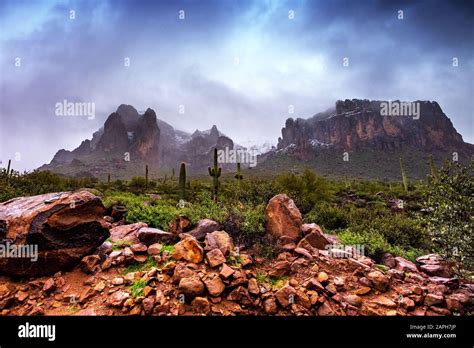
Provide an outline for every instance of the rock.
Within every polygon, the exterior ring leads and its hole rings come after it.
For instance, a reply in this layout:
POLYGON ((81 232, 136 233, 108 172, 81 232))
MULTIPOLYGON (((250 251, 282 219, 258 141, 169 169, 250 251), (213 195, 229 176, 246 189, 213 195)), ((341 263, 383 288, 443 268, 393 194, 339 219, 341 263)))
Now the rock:
POLYGON ((452 270, 450 270, 448 266, 444 264, 437 264, 439 265, 431 264, 420 265, 420 270, 427 274, 431 276, 436 276, 448 278, 452 276, 453 274, 452 270))
POLYGON ((252 260, 251 256, 244 253, 241 253, 240 256, 240 263, 242 267, 246 267, 247 266, 253 264, 253 260, 252 260))
POLYGON ((193 270, 189 268, 186 264, 180 263, 179 262, 174 269, 173 278, 173 282, 177 284, 178 284, 181 279, 184 278, 188 278, 197 276, 197 273, 193 270))
POLYGON ((187 297, 185 298, 193 298, 195 297, 203 294, 205 289, 203 282, 200 279, 196 278, 182 278, 179 283, 178 289, 187 297))
POLYGON ((396 263, 395 259, 392 254, 388 253, 383 253, 381 259, 381 264, 384 265, 389 268, 394 268, 396 267, 396 263))
POLYGON ((299 238, 302 224, 302 217, 300 212, 292 200, 286 194, 279 194, 270 199, 265 211, 266 223, 266 233, 276 239, 280 239, 282 236, 294 241, 299 238))
POLYGON ((408 311, 410 311, 414 309, 415 307, 415 302, 411 299, 407 297, 404 296, 401 300, 400 303, 401 307, 404 308, 408 311))
POLYGON ((148 227, 143 227, 138 230, 137 235, 138 239, 144 244, 148 246, 157 243, 165 243, 171 240, 174 236, 172 233, 166 232, 159 229, 148 227))
POLYGON ((47 279, 43 286, 43 291, 47 293, 53 292, 57 287, 55 282, 53 278, 48 278, 50 279, 47 279))
POLYGON ((203 280, 204 283, 210 295, 215 296, 219 296, 225 289, 225 285, 222 281, 218 275, 214 274, 210 275, 203 280))
POLYGON ((255 278, 251 278, 248 282, 248 290, 250 294, 256 295, 260 294, 260 291, 257 280, 255 278))
MULTIPOLYGON (((98 292, 102 292, 105 288, 106 287, 106 283, 103 281, 101 281, 94 286, 94 290, 98 292)), ((123 282, 123 279, 122 280, 123 282)))
POLYGON ((294 252, 303 256, 310 260, 314 259, 313 258, 313 257, 309 252, 309 251, 303 248, 299 247, 294 249, 294 252))
POLYGON ((322 272, 321 271, 318 275, 317 280, 321 283, 327 282, 329 278, 327 274, 328 273, 322 272))
POLYGON ((178 235, 189 230, 191 226, 191 221, 186 217, 182 215, 180 215, 180 216, 171 222, 169 228, 169 232, 174 233, 172 234, 178 235))
POLYGON ((321 304, 318 309, 317 312, 319 316, 333 316, 336 314, 334 310, 330 304, 326 301, 321 304))
POLYGON ((140 228, 148 226, 146 224, 141 222, 137 222, 137 223, 125 225, 120 225, 116 226, 110 230, 110 239, 114 244, 120 241, 125 242, 132 244, 136 244, 140 242, 137 236, 137 233, 140 228))
POLYGON ((373 304, 389 308, 396 308, 397 306, 397 305, 394 301, 387 297, 382 295, 380 295, 371 300, 370 303, 373 304))
POLYGON ((96 250, 109 236, 107 224, 103 219, 105 209, 100 199, 87 191, 51 193, 35 196, 15 198, 0 204, 0 243, 9 248, 14 245, 34 245, 37 250, 34 263, 30 257, 8 257, 0 258, 0 273, 13 276, 37 276, 53 274, 58 271, 69 268, 79 263, 82 258, 96 250))
POLYGON ((412 262, 405 259, 401 257, 395 257, 396 265, 395 269, 405 272, 418 272, 417 266, 412 262))
POLYGON ((238 287, 231 291, 227 297, 227 300, 234 301, 241 304, 246 305, 250 305, 252 302, 247 289, 246 289, 242 286, 238 286, 238 287))
POLYGON ((314 248, 324 250, 327 245, 331 244, 326 238, 323 233, 320 227, 313 223, 311 224, 306 224, 302 225, 302 231, 305 236, 298 244, 297 247, 302 247, 306 242, 314 248))
POLYGON ((275 298, 271 297, 266 299, 263 302, 263 307, 266 314, 276 314, 278 309, 277 304, 275 300, 275 298))
POLYGON ((102 259, 106 257, 108 255, 113 251, 113 246, 111 242, 107 241, 106 241, 101 245, 99 246, 98 250, 98 254, 101 258, 102 259))
POLYGON ((99 256, 97 255, 90 255, 86 256, 81 260, 80 267, 83 272, 87 274, 93 274, 100 270, 100 266, 101 260, 99 256))
POLYGON ((174 250, 172 256, 174 259, 179 260, 183 259, 190 262, 195 263, 200 263, 203 259, 203 249, 195 238, 190 235, 174 245, 174 250))
POLYGON ((204 250, 209 251, 215 249, 219 249, 224 256, 229 254, 234 251, 234 244, 232 238, 224 231, 214 231, 214 232, 206 234, 205 239, 205 246, 204 250))
POLYGON ((216 267, 226 262, 226 259, 220 249, 212 249, 211 251, 207 252, 206 257, 207 260, 211 268, 216 267))
POLYGON ((344 300, 351 305, 355 306, 356 307, 361 307, 363 302, 362 299, 362 298, 355 294, 350 294, 343 297, 344 300))
POLYGON ((434 293, 429 293, 425 296, 424 303, 425 305, 430 306, 443 304, 444 300, 444 299, 443 295, 433 294, 434 293))
POLYGON ((459 283, 459 279, 455 278, 450 278, 435 276, 429 278, 430 282, 437 284, 449 286, 447 287, 456 287, 459 283))
POLYGON ((366 277, 373 283, 374 288, 381 292, 384 292, 388 290, 390 285, 390 281, 389 278, 379 271, 373 271, 366 275, 366 277))
POLYGON ((359 295, 364 295, 370 292, 371 290, 371 288, 369 287, 362 287, 354 291, 354 294, 359 295))
POLYGON ((155 306, 155 301, 151 298, 144 298, 142 301, 142 306, 145 313, 145 314, 149 315, 153 312, 154 304, 155 306))
POLYGON ((219 274, 221 278, 226 279, 230 277, 235 271, 230 267, 226 264, 224 263, 219 274))
POLYGON ((201 219, 203 220, 199 220, 196 227, 190 231, 185 233, 180 234, 180 238, 184 238, 188 235, 193 237, 199 240, 205 237, 207 233, 211 233, 220 229, 220 225, 218 222, 208 219, 201 219))
POLYGON ((154 243, 149 246, 147 251, 149 255, 153 256, 161 254, 162 244, 158 243, 154 243))
POLYGON ((201 314, 206 314, 210 312, 210 304, 207 298, 203 297, 195 297, 191 303, 191 307, 192 306, 194 311, 201 314))
POLYGON ((273 266, 273 267, 270 272, 270 276, 274 277, 283 276, 284 276, 290 273, 291 267, 289 262, 287 261, 277 261, 273 266))
POLYGON ((15 298, 20 302, 24 302, 29 296, 28 292, 19 290, 15 295, 15 298))
POLYGON ((278 301, 282 307, 286 308, 287 307, 295 301, 295 289, 289 285, 285 285, 275 293, 275 296, 278 301))
POLYGON ((123 291, 120 290, 115 292, 110 296, 109 295, 108 301, 107 301, 110 306, 116 307, 120 307, 124 304, 125 300, 126 300, 130 297, 130 293, 123 291))
POLYGON ((120 277, 117 277, 113 279, 112 282, 113 285, 123 285, 124 283, 124 278, 120 277))
POLYGON ((396 269, 391 269, 387 271, 387 274, 391 277, 397 279, 403 280, 405 275, 404 272, 396 269))
POLYGON ((444 263, 444 259, 438 254, 428 254, 419 257, 415 260, 421 264, 432 265, 438 265, 444 263))
POLYGON ((143 253, 147 252, 147 246, 142 243, 136 243, 138 244, 133 244, 130 248, 134 254, 137 253, 143 253))

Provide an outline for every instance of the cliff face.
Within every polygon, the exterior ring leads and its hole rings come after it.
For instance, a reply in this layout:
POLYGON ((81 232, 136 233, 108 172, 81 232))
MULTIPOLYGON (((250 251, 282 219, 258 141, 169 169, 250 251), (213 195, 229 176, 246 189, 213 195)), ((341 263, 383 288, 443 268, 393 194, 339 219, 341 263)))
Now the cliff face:
POLYGON ((456 151, 464 153, 472 152, 473 146, 463 142, 462 136, 455 130, 451 121, 443 112, 436 102, 419 101, 409 104, 414 107, 408 115, 403 115, 402 106, 398 110, 394 107, 399 101, 391 102, 360 100, 354 100, 337 101, 335 109, 324 115, 320 114, 308 119, 288 119, 282 131, 282 136, 278 142, 278 149, 282 150, 289 147, 293 147, 293 152, 299 157, 305 159, 309 157, 315 148, 327 147, 351 151, 367 148, 378 150, 392 150, 399 149, 403 146, 422 148, 427 151, 437 150, 446 151, 456 151))

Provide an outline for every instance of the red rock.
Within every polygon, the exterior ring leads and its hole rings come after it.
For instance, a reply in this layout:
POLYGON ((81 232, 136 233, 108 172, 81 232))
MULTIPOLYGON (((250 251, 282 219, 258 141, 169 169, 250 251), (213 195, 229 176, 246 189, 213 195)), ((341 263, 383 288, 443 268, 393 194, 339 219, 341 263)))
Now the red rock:
POLYGON ((390 281, 389 278, 379 271, 373 271, 366 275, 366 277, 373 283, 374 288, 382 292, 384 292, 388 290, 390 285, 390 281))
POLYGON ((396 308, 397 306, 397 305, 394 301, 387 297, 382 295, 380 295, 370 301, 370 303, 385 307, 390 308, 396 308))
POLYGON ((269 202, 265 210, 266 224, 266 233, 277 239, 282 237, 286 237, 291 240, 295 240, 299 238, 302 224, 302 217, 300 212, 292 200, 286 194, 280 194, 273 197, 269 202))
POLYGON ((143 253, 147 251, 147 246, 141 243, 136 243, 138 244, 133 244, 130 248, 133 252, 134 253, 143 253))
POLYGON ((234 251, 234 244, 232 238, 224 231, 214 231, 214 232, 206 234, 205 239, 205 246, 204 250, 209 251, 215 249, 219 249, 222 253, 225 256, 229 254, 234 251))
POLYGON ((424 304, 428 306, 438 305, 443 304, 444 300, 444 296, 435 294, 429 293, 425 296, 424 304))
POLYGON ((330 304, 326 301, 321 304, 318 309, 317 312, 319 316, 333 316, 336 314, 334 310, 330 304))
POLYGON ((207 298, 203 297, 195 297, 191 303, 191 305, 196 313, 202 314, 206 314, 210 312, 210 304, 207 298))
POLYGON ((101 260, 99 256, 97 255, 90 255, 86 256, 81 260, 80 267, 83 272, 87 274, 93 274, 100 270, 100 264, 101 260))
POLYGON ((165 243, 170 241, 174 236, 172 233, 163 231, 159 229, 148 227, 142 227, 138 230, 137 235, 138 239, 144 244, 148 246, 157 243, 165 243))
POLYGON ((153 312, 154 304, 155 306, 155 301, 151 298, 144 298, 142 301, 142 306, 145 313, 145 314, 149 315, 153 312))
POLYGON ((263 301, 263 307, 266 314, 276 314, 278 309, 277 306, 277 302, 276 304, 275 298, 271 297, 266 299, 263 301))
POLYGON ((257 280, 255 278, 251 278, 248 283, 248 287, 249 293, 254 294, 252 295, 257 295, 261 292, 260 291, 257 280))
POLYGON ((205 288, 203 283, 200 279, 196 278, 182 278, 179 283, 178 289, 188 298, 193 298, 200 295, 204 293, 205 288))
POLYGON ((215 296, 219 296, 225 289, 225 285, 219 277, 218 275, 214 274, 213 274, 203 279, 205 285, 210 295, 215 296))
POLYGON ((355 294, 348 294, 343 297, 344 300, 351 305, 357 307, 361 307, 363 302, 362 299, 362 298, 355 294))
POLYGON ((303 248, 299 247, 295 249, 294 248, 294 252, 303 256, 310 260, 314 259, 313 258, 311 254, 310 254, 308 250, 307 250, 303 248))
POLYGON ((405 297, 405 295, 400 302, 400 305, 408 311, 410 311, 414 309, 415 307, 415 302, 411 299, 409 297, 405 297))
POLYGON ((220 249, 212 249, 211 251, 207 252, 206 257, 207 260, 211 268, 216 267, 224 263, 225 263, 226 259, 220 249))
POLYGON ((183 259, 190 262, 195 263, 200 263, 203 258, 203 249, 198 242, 194 237, 189 236, 174 245, 174 250, 172 256, 174 259, 179 260, 183 259))
POLYGON ((396 265, 396 269, 406 272, 418 272, 417 266, 412 262, 405 259, 401 257, 395 257, 396 265))
POLYGON ((219 275, 224 279, 226 279, 230 277, 235 271, 230 267, 226 264, 224 263, 222 266, 221 270, 219 275))
POLYGON ((283 308, 288 307, 290 304, 295 303, 295 289, 289 285, 285 285, 275 293, 275 296, 278 301, 283 308))
POLYGON ((48 293, 54 291, 57 287, 55 282, 53 278, 49 278, 44 284, 43 289, 44 292, 48 293))
POLYGON ((111 306, 116 307, 120 307, 124 304, 125 300, 126 300, 130 297, 130 293, 123 291, 120 290, 115 292, 108 298, 108 304, 111 306))
POLYGON ((200 240, 205 237, 207 233, 211 233, 220 229, 220 225, 218 222, 208 219, 201 219, 203 220, 199 220, 196 227, 190 231, 185 233, 180 234, 180 238, 185 238, 186 236, 187 235, 192 236, 197 239, 200 240))
POLYGON ((99 198, 87 191, 51 193, 35 196, 14 198, 0 204, 0 222, 2 238, 10 241, 11 245, 24 244, 33 244, 37 250, 34 263, 29 257, 6 257, 0 258, 0 273, 15 276, 37 276, 53 274, 60 270, 67 269, 79 263, 82 257, 95 251, 109 236, 107 224, 103 219, 105 208, 99 198))
POLYGON ((289 274, 290 270, 290 263, 287 261, 279 261, 274 264, 270 272, 270 276, 275 277, 279 276, 283 276, 289 274))
POLYGON ((298 244, 298 248, 299 247, 303 246, 304 241, 308 242, 313 248, 324 250, 327 245, 331 244, 324 235, 320 227, 314 223, 312 224, 306 224, 302 225, 302 231, 305 236, 298 244))
POLYGON ((381 258, 381 264, 382 264, 390 268, 395 268, 396 266, 396 261, 392 254, 388 253, 384 253, 381 258))
POLYGON ((149 255, 153 256, 161 254, 162 244, 158 243, 154 243, 149 246, 147 251, 149 255))

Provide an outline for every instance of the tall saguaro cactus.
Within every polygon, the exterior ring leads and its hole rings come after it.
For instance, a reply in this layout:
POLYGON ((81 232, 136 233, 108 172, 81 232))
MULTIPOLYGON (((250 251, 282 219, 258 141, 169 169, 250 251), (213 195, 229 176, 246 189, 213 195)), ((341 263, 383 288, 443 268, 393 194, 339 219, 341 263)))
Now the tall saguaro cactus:
POLYGON ((408 192, 408 179, 405 172, 403 161, 402 157, 400 157, 400 171, 401 169, 402 180, 404 188, 405 191, 408 192))
POLYGON ((11 159, 9 159, 6 172, 6 178, 8 184, 10 176, 10 175, 11 159))
POLYGON ((241 163, 239 162, 237 162, 237 171, 234 177, 237 181, 239 189, 240 188, 242 179, 243 179, 243 175, 241 173, 241 163))
POLYGON ((185 188, 186 182, 186 167, 184 162, 182 162, 180 166, 179 177, 179 198, 184 201, 185 199, 186 191, 185 193, 186 187, 185 188))
POLYGON ((214 178, 213 179, 213 197, 215 202, 217 202, 217 198, 219 182, 218 178, 220 177, 221 173, 221 167, 218 167, 218 159, 217 148, 215 148, 214 151, 214 164, 213 168, 209 167, 208 166, 209 175, 214 178))

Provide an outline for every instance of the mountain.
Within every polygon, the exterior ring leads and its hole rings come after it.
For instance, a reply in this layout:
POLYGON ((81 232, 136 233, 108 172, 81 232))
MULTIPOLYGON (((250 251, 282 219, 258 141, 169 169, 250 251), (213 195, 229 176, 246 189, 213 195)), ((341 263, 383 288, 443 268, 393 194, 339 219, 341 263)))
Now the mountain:
POLYGON ((449 118, 445 115, 438 103, 427 101, 404 102, 396 101, 374 101, 354 99, 337 101, 335 107, 306 119, 287 119, 276 149, 266 154, 259 163, 263 165, 263 169, 275 168, 297 170, 303 166, 310 167, 326 175, 367 177, 368 178, 391 179, 400 177, 399 158, 403 158, 412 178, 423 178, 428 172, 427 155, 432 153, 439 165, 443 159, 457 159, 461 161, 468 161, 474 153, 474 145, 464 142, 461 135, 457 132, 449 118))
POLYGON ((147 164, 153 176, 163 175, 178 167, 180 162, 187 162, 189 173, 203 173, 212 162, 214 148, 222 149, 226 147, 234 148, 233 140, 221 133, 215 125, 209 130, 197 130, 192 134, 175 129, 167 123, 158 119, 154 111, 148 108, 142 116, 133 106, 121 104, 107 119, 102 127, 94 133, 91 140, 84 140, 77 148, 72 151, 61 149, 54 156, 51 162, 40 167, 39 170, 50 170, 61 174, 99 177, 105 178, 110 174, 113 179, 120 178, 128 178, 134 175, 143 175, 147 164))

